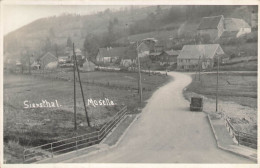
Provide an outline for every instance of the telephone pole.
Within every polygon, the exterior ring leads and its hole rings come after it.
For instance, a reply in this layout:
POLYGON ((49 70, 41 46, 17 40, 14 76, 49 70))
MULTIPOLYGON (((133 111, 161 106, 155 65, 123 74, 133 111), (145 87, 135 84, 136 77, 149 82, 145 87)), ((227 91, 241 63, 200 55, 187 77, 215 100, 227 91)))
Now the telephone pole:
POLYGON ((138 40, 137 42, 137 55, 138 67, 139 79, 138 83, 139 89, 140 103, 142 103, 142 88, 141 77, 140 62, 140 61, 138 53, 139 53, 138 49, 139 45, 138 44, 138 40))
POLYGON ((200 61, 201 57, 200 55, 199 58, 199 80, 200 82, 200 77, 201 65, 201 59, 200 61))
POLYGON ((218 55, 217 62, 217 80, 216 93, 216 112, 218 112, 218 84, 219 80, 218 82, 219 76, 219 57, 218 55))
POLYGON ((29 70, 29 74, 31 74, 31 68, 30 63, 31 65, 30 60, 30 55, 29 57, 29 61, 28 59, 29 68, 28 66, 29 70))
POLYGON ((73 44, 73 55, 74 61, 73 68, 74 82, 74 130, 77 130, 77 125, 76 110, 76 78, 75 73, 76 69, 76 65, 75 61, 76 63, 75 59, 76 61, 75 57, 74 52, 75 54, 74 49, 74 42, 73 44))
POLYGON ((88 126, 90 126, 90 122, 89 117, 87 111, 85 100, 83 90, 81 81, 80 74, 77 62, 77 60, 74 48, 74 42, 73 45, 73 51, 74 59, 76 66, 76 67, 78 74, 79 81, 81 90, 82 97, 85 111, 87 123, 88 123, 88 126))

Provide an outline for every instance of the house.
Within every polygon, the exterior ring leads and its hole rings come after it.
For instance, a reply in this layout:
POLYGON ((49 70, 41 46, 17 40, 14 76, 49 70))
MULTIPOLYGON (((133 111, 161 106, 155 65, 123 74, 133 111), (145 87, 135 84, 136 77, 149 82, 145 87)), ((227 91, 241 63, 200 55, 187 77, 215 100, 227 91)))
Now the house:
POLYGON ((243 19, 233 18, 225 18, 224 21, 224 26, 225 32, 234 32, 236 33, 236 37, 238 37, 244 34, 250 33, 251 32, 251 28, 248 23, 246 23, 243 19))
POLYGON ((211 41, 215 41, 216 40, 221 36, 224 31, 224 19, 223 15, 219 15, 221 16, 204 17, 202 19, 199 25, 197 30, 198 30, 197 34, 200 36, 204 36, 207 35, 209 36, 211 41))
POLYGON ((138 45, 138 56, 140 57, 144 57, 149 55, 152 49, 151 48, 153 47, 152 44, 146 44, 148 43, 144 41, 138 45))
POLYGON ((219 15, 221 16, 203 17, 198 27, 198 35, 201 36, 209 35, 211 41, 214 41, 222 37, 226 38, 235 37, 235 38, 240 37, 240 36, 251 32, 251 28, 248 23, 246 23, 243 19, 235 18, 224 18, 223 15, 219 15))
POLYGON ((177 58, 180 52, 180 50, 175 50, 171 49, 173 50, 163 51, 159 56, 160 65, 165 65, 165 64, 169 65, 173 65, 173 64, 177 63, 177 58))
POLYGON ((109 47, 105 48, 99 48, 98 55, 97 53, 96 61, 99 63, 115 63, 120 60, 121 57, 123 56, 127 49, 127 47, 118 47, 114 48, 109 47))
POLYGON ((95 64, 93 62, 89 61, 86 59, 86 61, 84 62, 82 67, 79 67, 80 70, 85 72, 94 71, 95 69, 95 64))
POLYGON ((58 61, 54 61, 49 63, 43 68, 50 70, 56 69, 58 66, 58 61))
POLYGON ((157 53, 161 52, 161 54, 164 50, 164 45, 162 41, 158 41, 154 46, 154 52, 158 52, 157 53))
POLYGON ((224 53, 224 52, 219 44, 202 44, 200 45, 184 45, 178 57, 177 58, 177 69, 179 70, 183 70, 187 71, 192 70, 197 70, 199 67, 200 64, 202 70, 203 69, 211 69, 216 63, 217 57, 221 57, 224 53))
POLYGON ((221 65, 222 64, 226 64, 228 61, 229 63, 230 57, 231 59, 230 55, 224 54, 220 57, 220 61, 219 59, 221 65))
POLYGON ((137 60, 137 51, 135 47, 136 46, 130 45, 123 56, 121 60, 120 65, 124 67, 130 67, 135 64, 136 64, 137 60))
POLYGON ((152 62, 156 62, 160 60, 159 57, 163 52, 163 51, 159 52, 153 52, 149 54, 149 56, 152 61, 152 62))
POLYGON ((256 12, 253 10, 251 14, 251 26, 253 29, 257 29, 258 25, 258 12, 256 12))
POLYGON ((30 65, 32 69, 37 70, 39 70, 41 66, 39 62, 37 61, 35 61, 30 65))
POLYGON ((58 61, 58 58, 53 54, 49 52, 48 52, 39 58, 40 60, 41 67, 44 67, 49 64, 49 63, 58 61))

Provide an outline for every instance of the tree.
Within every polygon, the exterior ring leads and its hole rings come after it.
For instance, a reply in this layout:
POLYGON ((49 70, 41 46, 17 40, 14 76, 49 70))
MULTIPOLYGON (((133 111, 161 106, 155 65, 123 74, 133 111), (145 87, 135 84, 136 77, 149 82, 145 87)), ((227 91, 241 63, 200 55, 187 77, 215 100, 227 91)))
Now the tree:
POLYGON ((119 23, 119 21, 117 17, 115 17, 113 21, 114 25, 120 24, 119 23))
POLYGON ((55 33, 52 27, 49 29, 49 35, 52 39, 53 38, 55 37, 55 33))
POLYGON ((83 49, 85 53, 89 53, 88 54, 92 60, 94 60, 98 52, 98 50, 100 47, 100 41, 98 36, 96 35, 95 35, 90 34, 86 36, 84 43, 83 49))
POLYGON ((67 42, 67 47, 68 47, 72 48, 73 44, 71 39, 72 38, 68 37, 67 42))
POLYGON ((140 59, 140 63, 142 67, 149 70, 149 76, 150 74, 151 67, 152 65, 152 60, 148 57, 150 56, 145 56, 140 58, 138 59, 140 59))
POLYGON ((156 15, 160 15, 162 11, 161 7, 159 6, 161 5, 157 5, 156 11, 156 15))

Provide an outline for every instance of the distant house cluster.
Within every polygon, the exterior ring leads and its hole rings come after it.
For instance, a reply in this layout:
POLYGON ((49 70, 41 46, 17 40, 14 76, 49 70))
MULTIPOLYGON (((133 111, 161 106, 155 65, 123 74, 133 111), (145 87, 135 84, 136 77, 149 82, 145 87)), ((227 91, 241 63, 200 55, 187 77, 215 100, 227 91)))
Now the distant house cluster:
POLYGON ((119 63, 120 65, 121 66, 126 67, 130 67, 134 65, 136 65, 137 60, 137 56, 141 58, 148 57, 152 62, 156 62, 160 64, 161 65, 166 65, 164 64, 170 65, 177 64, 177 57, 180 51, 171 49, 169 50, 165 50, 163 45, 154 38, 147 38, 138 43, 136 42, 133 43, 127 47, 119 47, 111 48, 113 47, 101 48, 99 50, 96 59, 97 63, 108 64, 119 63))
MULTIPOLYGON (((62 68, 73 67, 74 63, 73 52, 71 48, 66 47, 63 54, 59 54, 57 55, 49 51, 41 55, 28 57, 31 61, 27 61, 24 65, 21 61, 17 60, 15 64, 17 68, 20 72, 24 69, 28 69, 29 65, 32 71, 33 70, 53 70, 58 68, 62 68)), ((80 49, 75 49, 75 53, 79 69, 83 71, 94 71, 95 67, 95 64, 87 59, 82 53, 80 49)))
POLYGON ((197 32, 199 36, 207 35, 209 36, 211 41, 214 41, 222 37, 240 37, 240 36, 251 32, 251 28, 248 23, 246 23, 243 19, 233 18, 224 18, 223 14, 219 16, 205 17, 203 17, 198 27, 198 32, 197 32))
MULTIPOLYGON (((177 70, 182 70, 186 71, 193 70, 197 70, 199 66, 203 69, 212 69, 216 64, 216 58, 219 58, 220 63, 224 63, 228 61, 230 57, 225 54, 223 50, 219 44, 217 44, 217 40, 221 38, 237 38, 243 35, 247 34, 251 32, 251 26, 242 19, 234 18, 226 18, 222 15, 219 16, 203 17, 200 22, 197 29, 197 37, 208 36, 208 44, 184 45, 181 50, 177 50, 166 48, 162 41, 156 39, 152 37, 141 40, 138 44, 135 40, 130 46, 126 47, 117 47, 113 48, 109 47, 105 48, 100 48, 96 58, 97 63, 110 64, 117 63, 125 67, 129 67, 136 63, 137 56, 141 58, 144 57, 149 57, 153 63, 159 63, 160 66, 171 66, 176 65, 177 70)), ((258 25, 255 22, 254 25, 258 25)))
MULTIPOLYGON (((236 18, 226 18, 222 15, 218 16, 203 17, 198 25, 197 30, 194 34, 197 37, 201 38, 199 44, 193 42, 197 40, 192 37, 186 41, 184 39, 174 40, 175 44, 171 43, 170 48, 166 41, 172 41, 172 35, 167 39, 157 39, 153 37, 146 38, 138 41, 136 40, 129 43, 128 46, 114 47, 108 46, 103 48, 99 48, 97 53, 95 62, 99 65, 116 66, 120 66, 126 68, 136 67, 137 63, 137 58, 150 58, 149 63, 153 64, 153 63, 165 68, 170 67, 174 67, 178 70, 182 70, 186 71, 193 70, 197 70, 199 66, 203 69, 212 69, 216 64, 216 58, 220 58, 220 63, 230 63, 230 57, 225 54, 221 46, 217 44, 219 39, 232 38, 237 38, 247 34, 257 27, 257 12, 256 14, 252 14, 251 27, 247 22, 242 19, 236 18), (206 37, 208 38, 207 42, 202 42, 205 44, 200 44, 202 40, 201 39, 206 37), (173 49, 174 44, 178 49, 183 48, 181 50, 173 49)), ((49 69, 73 67, 74 63, 73 53, 71 48, 65 47, 63 54, 54 54, 50 52, 47 52, 39 56, 30 62, 32 67, 35 69, 49 69)), ((75 51, 78 65, 81 69, 85 69, 87 71, 93 71, 95 68, 95 64, 88 60, 84 55, 81 50, 76 48, 75 51)), ((20 61, 16 61, 16 67, 22 67, 23 65, 20 61)))

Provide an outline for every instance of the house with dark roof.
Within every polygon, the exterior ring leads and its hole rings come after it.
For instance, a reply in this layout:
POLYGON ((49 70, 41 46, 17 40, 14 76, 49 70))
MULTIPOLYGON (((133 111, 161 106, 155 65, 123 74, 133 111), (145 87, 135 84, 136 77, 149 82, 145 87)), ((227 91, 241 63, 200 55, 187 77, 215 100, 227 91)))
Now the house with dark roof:
POLYGON ((243 19, 235 18, 224 18, 223 15, 219 15, 221 16, 203 17, 198 27, 198 32, 197 32, 199 36, 209 35, 211 41, 214 41, 220 38, 221 37, 227 38, 234 37, 238 37, 240 36, 251 32, 251 28, 248 23, 246 23, 243 19))
POLYGON ((127 49, 127 47, 118 47, 114 48, 108 47, 106 48, 99 48, 99 49, 96 59, 97 63, 114 63, 119 60, 120 60, 121 57, 123 57, 123 54, 124 56, 127 49))
POLYGON ((135 64, 136 64, 137 60, 137 54, 138 56, 137 52, 136 47, 132 45, 130 45, 126 51, 124 55, 121 59, 120 65, 124 67, 129 67, 135 64))
POLYGON ((180 50, 172 50, 174 49, 171 50, 163 51, 159 56, 160 65, 166 65, 164 64, 171 65, 176 64, 177 62, 177 58, 180 53, 180 50))
POLYGON ((204 17, 202 19, 198 27, 198 32, 197 32, 199 36, 209 35, 211 40, 213 41, 218 39, 222 34, 224 30, 224 19, 223 15, 219 15, 221 16, 204 17))
POLYGON ((213 68, 213 67, 216 62, 216 58, 219 57, 219 58, 225 53, 219 44, 204 44, 202 45, 184 45, 178 57, 177 58, 177 69, 179 70, 183 70, 187 71, 192 70, 197 70, 199 67, 200 65, 201 69, 209 69, 213 68))

